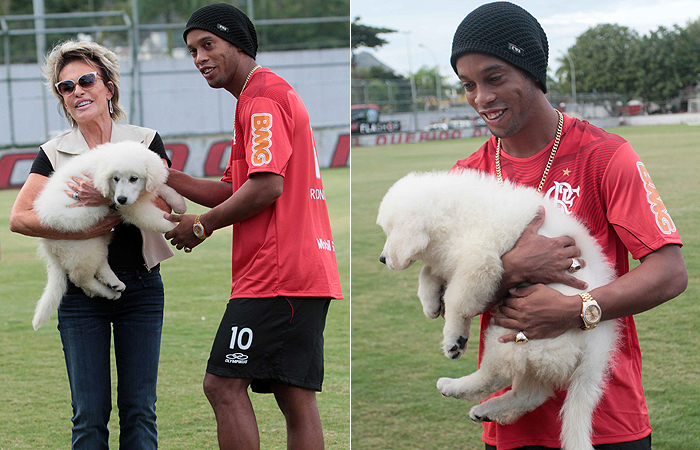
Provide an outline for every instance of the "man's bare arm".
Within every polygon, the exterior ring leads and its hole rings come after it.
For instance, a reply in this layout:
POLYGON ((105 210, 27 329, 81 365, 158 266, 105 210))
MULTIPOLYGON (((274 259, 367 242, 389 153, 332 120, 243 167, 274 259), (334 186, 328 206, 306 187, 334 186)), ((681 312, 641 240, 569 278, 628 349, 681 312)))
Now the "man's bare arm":
MULTIPOLYGON (((200 216, 200 221, 207 233, 211 234, 214 230, 245 220, 258 214, 273 203, 283 192, 284 177, 273 173, 255 173, 231 196, 208 212, 200 216)), ((196 216, 190 215, 170 215, 166 217, 175 222, 179 222, 178 226, 164 236, 179 249, 186 247, 193 248, 203 242, 193 234, 192 227, 196 216)))
MULTIPOLYGON (((610 320, 633 315, 649 310, 681 294, 687 287, 688 278, 685 264, 679 245, 669 244, 642 258, 639 266, 610 283, 590 291, 591 295, 598 303, 602 311, 602 320, 610 320)), ((511 290, 512 296, 505 299, 504 305, 498 308, 502 314, 493 317, 493 324, 516 330, 523 330, 528 338, 535 339, 556 337, 569 329, 580 327, 583 323, 580 316, 582 303, 580 296, 566 296, 555 290, 541 284, 511 290)), ((515 341, 515 333, 502 337, 503 342, 515 341)))
POLYGON ((177 192, 186 198, 196 203, 210 208, 214 208, 228 199, 233 193, 231 184, 224 181, 193 177, 189 175, 174 169, 169 169, 169 177, 167 183, 170 187, 174 188, 177 192))

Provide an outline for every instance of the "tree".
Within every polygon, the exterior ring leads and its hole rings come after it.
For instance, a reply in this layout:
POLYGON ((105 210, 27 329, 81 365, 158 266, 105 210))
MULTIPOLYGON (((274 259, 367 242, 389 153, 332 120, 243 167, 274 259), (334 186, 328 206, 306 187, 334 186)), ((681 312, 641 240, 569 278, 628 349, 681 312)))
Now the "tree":
POLYGON ((688 23, 684 29, 680 29, 680 33, 677 51, 680 55, 682 63, 688 70, 689 75, 693 78, 693 82, 697 81, 696 77, 700 74, 700 19, 688 23))
POLYGON ((427 107, 433 109, 439 108, 439 103, 444 97, 443 77, 439 73, 437 67, 430 68, 427 66, 422 66, 414 75, 414 79, 417 93, 420 100, 419 103, 423 103, 423 108, 427 107))
POLYGON ((572 93, 571 84, 572 75, 571 72, 570 64, 566 56, 555 58, 559 65, 553 77, 548 76, 547 83, 550 91, 556 90, 556 91, 564 93, 572 93))
POLYGON ((679 64, 682 69, 685 76, 682 79, 684 87, 700 85, 700 18, 692 22, 689 22, 685 28, 679 28, 679 36, 675 50, 677 52, 679 64))
MULTIPOLYGON (((212 0, 45 0, 45 13, 56 13, 102 11, 122 11, 131 17, 133 12, 133 2, 138 1, 139 23, 184 23, 193 11, 202 6, 212 3, 212 0)), ((284 25, 256 25, 260 49, 267 51, 314 48, 347 48, 349 44, 349 21, 320 23, 284 25)), ((253 21, 268 19, 331 17, 349 17, 350 9, 349 0, 256 0, 253 21)), ((11 37, 12 63, 36 62, 35 40, 33 35, 11 37)), ((89 25, 123 25, 121 18, 81 19, 46 20, 46 27, 77 27, 89 25)), ((30 0, 0 0, 1 15, 33 14, 33 6, 30 0)), ((99 42, 109 47, 128 44, 126 33, 111 32, 92 36, 99 42)), ((170 30, 168 48, 184 45, 180 33, 170 30)), ((59 40, 71 39, 75 34, 50 34, 47 39, 47 48, 59 40)), ((12 23, 12 29, 34 29, 33 20, 12 23)), ((230 3, 247 13, 247 0, 236 0, 230 3)), ((141 35, 142 40, 148 36, 144 31, 141 35)))
MULTIPOLYGON (((608 92, 627 93, 634 92, 637 72, 632 65, 632 56, 639 44, 639 37, 636 32, 626 27, 613 24, 603 24, 589 29, 578 37, 575 44, 567 51, 575 63, 577 92, 608 92)), ((570 77, 568 60, 560 58, 562 64, 557 72, 561 89, 567 92, 571 89, 566 89, 565 84, 570 82, 570 77)))
MULTIPOLYGON (((380 27, 375 27, 364 25, 359 23, 361 17, 356 17, 351 24, 351 69, 353 78, 365 78, 368 72, 357 69, 355 62, 355 50, 360 47, 375 48, 380 47, 388 42, 377 35, 381 34, 394 33, 396 30, 380 27)), ((383 76, 382 79, 390 79, 396 75, 383 70, 380 72, 385 72, 388 76, 383 76)))
POLYGON ((377 35, 381 34, 394 33, 397 31, 389 28, 367 26, 359 23, 360 17, 356 17, 351 24, 351 47, 353 51, 360 47, 374 48, 382 46, 388 42, 377 35))
MULTIPOLYGON (((266 50, 284 50, 306 48, 347 48, 350 42, 349 36, 350 32, 349 20, 341 22, 331 22, 306 24, 257 26, 258 36, 260 47, 266 50)), ((255 20, 274 19, 324 17, 350 17, 350 0, 256 0, 255 5, 255 20)))
POLYGON ((660 101, 676 95, 679 90, 689 84, 690 79, 687 67, 681 63, 680 53, 677 51, 680 39, 680 32, 677 28, 671 29, 660 27, 657 31, 653 31, 647 36, 643 36, 638 48, 634 53, 632 61, 636 71, 635 84, 635 93, 645 100, 660 101))

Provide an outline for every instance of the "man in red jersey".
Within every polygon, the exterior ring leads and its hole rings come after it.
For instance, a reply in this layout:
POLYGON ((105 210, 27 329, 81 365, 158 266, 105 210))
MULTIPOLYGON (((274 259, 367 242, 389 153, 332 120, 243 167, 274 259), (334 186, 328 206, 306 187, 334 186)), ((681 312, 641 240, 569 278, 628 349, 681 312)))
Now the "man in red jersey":
POLYGON ((217 229, 233 224, 232 285, 231 297, 213 344, 204 381, 204 391, 215 412, 220 449, 259 449, 260 441, 256 419, 247 390, 249 385, 254 392, 273 392, 286 421, 289 449, 322 449, 325 445, 315 396, 323 381, 323 331, 330 299, 342 297, 325 197, 308 114, 299 96, 284 80, 256 63, 257 40, 254 26, 243 13, 231 5, 219 3, 200 8, 191 15, 183 35, 196 66, 211 87, 225 89, 237 98, 231 157, 221 181, 194 178, 172 170, 168 183, 190 200, 213 209, 202 215, 171 216, 179 225, 165 236, 178 248, 189 252, 217 229))
MULTIPOLYGON (((628 142, 586 122, 561 114, 552 107, 545 96, 548 47, 546 35, 537 20, 522 8, 507 2, 496 2, 479 7, 468 15, 459 26, 453 40, 451 64, 464 86, 469 103, 485 121, 493 135, 477 152, 455 164, 453 171, 469 168, 497 174, 502 178, 540 189, 544 195, 556 201, 566 213, 574 215, 586 225, 614 265, 619 278, 607 285, 577 296, 566 296, 543 284, 561 282, 584 290, 588 287, 565 272, 586 263, 575 259, 581 254, 570 237, 547 239, 536 232, 544 219, 541 213, 526 230, 514 248, 502 257, 505 272, 501 287, 505 302, 497 311, 482 314, 482 333, 492 323, 522 332, 501 337, 502 342, 518 341, 526 345, 528 340, 555 337, 570 329, 595 326, 582 320, 582 307, 593 303, 604 320, 622 319, 622 340, 603 397, 594 414, 593 443, 597 449, 637 450, 651 448, 651 432, 641 379, 642 359, 633 316, 679 295, 687 286, 687 274, 680 248, 682 244, 675 226, 643 164, 628 142), (642 264, 629 271, 628 252, 642 264), (515 287, 524 282, 534 283, 528 287, 515 287)), ((566 393, 562 390, 544 404, 512 424, 483 423, 483 438, 487 449, 507 450, 516 448, 535 449, 558 448, 561 422, 558 414, 566 393)))

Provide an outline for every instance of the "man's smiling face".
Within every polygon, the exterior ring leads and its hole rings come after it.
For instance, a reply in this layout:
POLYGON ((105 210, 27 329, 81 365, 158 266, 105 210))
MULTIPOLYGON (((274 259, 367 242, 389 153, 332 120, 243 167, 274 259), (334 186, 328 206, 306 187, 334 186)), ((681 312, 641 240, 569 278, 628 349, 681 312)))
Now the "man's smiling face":
POLYGON ((194 64, 212 88, 223 88, 228 90, 232 87, 235 76, 238 70, 241 65, 239 59, 241 52, 234 46, 225 40, 208 31, 197 29, 193 29, 187 33, 187 46, 193 59, 194 64))
POLYGON ((493 135, 500 138, 513 136, 520 132, 528 122, 531 110, 534 106, 538 95, 542 93, 536 79, 513 65, 497 57, 481 53, 467 53, 459 58, 456 62, 457 73, 465 89, 466 97, 470 105, 476 110, 486 123, 493 135))

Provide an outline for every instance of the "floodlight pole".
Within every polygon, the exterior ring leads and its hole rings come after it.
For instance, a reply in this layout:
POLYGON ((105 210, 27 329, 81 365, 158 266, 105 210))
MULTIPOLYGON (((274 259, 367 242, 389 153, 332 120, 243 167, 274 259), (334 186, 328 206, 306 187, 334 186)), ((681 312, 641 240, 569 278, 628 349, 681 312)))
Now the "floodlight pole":
POLYGON ((143 108, 141 88, 141 76, 139 64, 140 29, 139 14, 139 5, 138 0, 133 0, 132 7, 132 23, 133 27, 132 52, 132 88, 131 92, 130 119, 134 124, 143 125, 143 108), (135 118, 138 112, 138 119, 135 118), (137 109, 137 101, 138 103, 138 111, 137 109))
POLYGON ((413 121, 413 131, 418 131, 417 116, 417 110, 416 108, 417 98, 415 81, 413 73, 412 65, 410 39, 410 31, 403 32, 407 38, 407 48, 409 71, 409 75, 411 90, 412 101, 413 121))
POLYGON ((437 59, 434 52, 429 48, 423 44, 419 44, 419 46, 427 50, 431 55, 434 61, 435 65, 436 92, 437 96, 438 104, 438 109, 440 103, 442 99, 441 92, 441 81, 439 71, 439 66, 437 62, 437 59))
POLYGON ((573 102, 576 107, 577 111, 578 110, 576 90, 575 71, 574 63, 568 52, 564 53, 569 62, 570 66, 571 81, 572 89, 573 102))
MULTIPOLYGON (((46 52, 45 16, 44 0, 33 0, 33 8, 35 28, 36 32, 35 36, 37 61, 40 68, 43 64, 44 56, 46 52)), ((46 105, 46 90, 43 86, 40 90, 41 94, 41 99, 42 113, 44 125, 44 139, 45 141, 49 139, 49 132, 48 117, 46 105)))
POLYGON ((255 21, 254 15, 253 0, 247 0, 247 10, 249 19, 253 22, 255 21))

